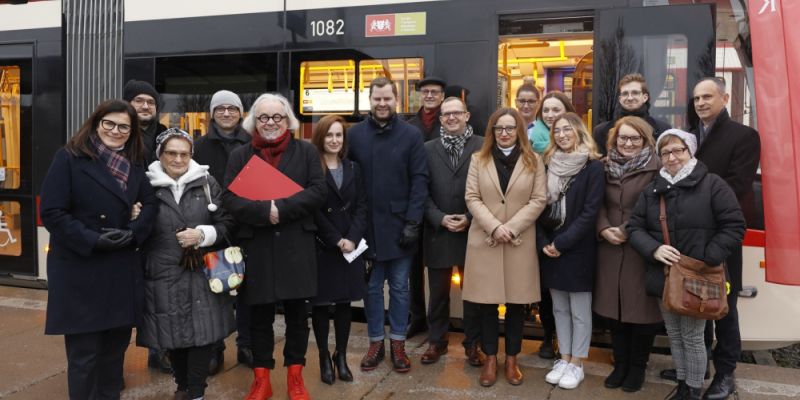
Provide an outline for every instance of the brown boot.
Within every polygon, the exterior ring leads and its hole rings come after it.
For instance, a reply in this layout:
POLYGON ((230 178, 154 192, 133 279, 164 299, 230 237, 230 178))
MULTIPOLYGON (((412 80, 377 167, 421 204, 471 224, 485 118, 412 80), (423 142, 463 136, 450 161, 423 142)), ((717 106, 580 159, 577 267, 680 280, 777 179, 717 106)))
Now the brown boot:
POLYGON ((404 373, 409 371, 411 367, 411 362, 405 351, 405 340, 390 340, 391 351, 390 355, 395 372, 404 373))
POLYGON ((287 387, 288 395, 290 400, 310 400, 310 396, 304 385, 302 374, 303 364, 288 365, 287 382, 287 387))
POLYGON ((254 379, 249 392, 245 400, 267 400, 272 397, 272 392, 270 380, 270 370, 266 368, 254 368, 254 379))
POLYGON ((512 385, 521 385, 523 378, 523 376, 517 365, 517 356, 506 355, 505 364, 505 376, 508 382, 512 385))
POLYGON ((438 362, 441 356, 447 353, 448 349, 447 344, 439 345, 431 343, 428 347, 424 353, 421 358, 421 364, 432 364, 438 362))
POLYGON ((479 379, 479 383, 481 386, 488 387, 492 386, 496 382, 497 376, 497 358, 495 354, 487 356, 483 365, 479 379))
POLYGON ((385 353, 384 340, 377 341, 371 342, 368 351, 362 359, 360 366, 362 371, 370 371, 375 369, 385 357, 385 353))
POLYGON ((465 348, 465 354, 467 358, 468 364, 474 367, 479 367, 483 366, 486 359, 486 355, 482 352, 477 344, 473 344, 465 348))

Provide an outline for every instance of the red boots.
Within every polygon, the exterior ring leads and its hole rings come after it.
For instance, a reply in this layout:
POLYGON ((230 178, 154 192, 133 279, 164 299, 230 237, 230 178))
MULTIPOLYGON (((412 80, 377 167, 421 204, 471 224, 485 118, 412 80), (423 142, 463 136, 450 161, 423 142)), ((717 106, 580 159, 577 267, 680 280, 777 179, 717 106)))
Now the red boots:
POLYGON ((288 365, 287 382, 287 386, 289 398, 291 400, 310 400, 309 394, 304 385, 302 374, 303 364, 288 365))
POLYGON ((251 386, 250 391, 245 399, 246 400, 268 400, 272 395, 272 390, 270 380, 270 370, 266 368, 254 368, 254 380, 251 386))

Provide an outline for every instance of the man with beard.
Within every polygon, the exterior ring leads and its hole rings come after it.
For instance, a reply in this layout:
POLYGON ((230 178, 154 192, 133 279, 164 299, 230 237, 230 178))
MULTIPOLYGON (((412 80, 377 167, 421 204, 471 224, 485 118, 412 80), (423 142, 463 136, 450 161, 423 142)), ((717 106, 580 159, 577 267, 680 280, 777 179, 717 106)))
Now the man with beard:
POLYGON ((427 196, 428 170, 422 135, 417 128, 402 120, 396 115, 397 89, 394 82, 384 77, 378 77, 369 84, 371 114, 366 120, 354 125, 349 131, 348 156, 361 167, 363 174, 369 208, 368 219, 367 240, 369 247, 365 258, 372 262, 368 283, 367 295, 364 301, 370 342, 369 350, 361 362, 361 370, 368 371, 376 369, 385 356, 384 337, 384 281, 388 280, 389 288, 390 355, 395 372, 408 372, 412 366, 405 350, 405 345, 409 306, 408 281, 412 260, 418 248, 424 206, 427 196))
MULTIPOLYGON (((230 153, 240 146, 250 143, 252 138, 241 126, 244 108, 239 96, 229 90, 220 90, 213 95, 210 102, 210 120, 208 133, 194 142, 194 160, 200 164, 209 166, 209 172, 217 182, 224 182, 224 175, 230 153)), ((249 366, 253 364, 253 357, 250 345, 249 325, 249 307, 243 304, 241 296, 237 296, 236 318, 237 322, 237 359, 239 363, 249 366)), ((225 346, 224 341, 216 342, 209 367, 209 375, 215 375, 220 369, 224 363, 224 354, 225 346)))
MULTIPOLYGON (((464 277, 464 267, 468 228, 471 220, 464 197, 467 176, 472 154, 481 148, 483 141, 480 137, 473 136, 473 129, 468 123, 470 116, 465 103, 459 97, 449 97, 442 102, 440 117, 441 124, 440 137, 425 143, 430 176, 428 188, 429 194, 425 207, 424 258, 428 271, 428 285, 430 296, 428 312, 428 347, 421 359, 422 364, 432 364, 437 362, 441 356, 447 353, 451 278, 453 265, 458 268, 460 275, 464 277)), ((478 346, 480 331, 477 305, 467 301, 463 301, 463 317, 465 337, 463 343, 468 362, 471 366, 482 366, 485 358, 478 346)))
POLYGON ((447 85, 445 81, 437 77, 431 76, 423 79, 417 83, 417 91, 419 92, 422 105, 414 116, 408 122, 418 128, 422 132, 424 141, 427 141, 439 137, 441 125, 439 117, 440 113, 440 107, 444 98, 444 91, 447 85))
MULTIPOLYGON (((654 118, 649 115, 650 102, 649 104, 650 95, 648 90, 646 81, 642 75, 638 73, 631 73, 623 77, 620 81, 618 87, 618 99, 619 103, 622 108, 619 113, 617 119, 626 116, 634 116, 642 118, 652 126, 654 139, 657 139, 660 134, 671 127, 668 123, 654 118)), ((615 125, 616 119, 599 124, 595 127, 592 134, 600 153, 604 156, 607 154, 607 146, 606 146, 608 131, 615 125)))
POLYGON ((150 83, 144 81, 134 80, 129 80, 126 84, 123 91, 123 98, 133 106, 137 114, 142 133, 146 166, 157 160, 155 152, 156 145, 155 142, 157 135, 168 128, 158 122, 158 112, 160 97, 158 93, 150 83))

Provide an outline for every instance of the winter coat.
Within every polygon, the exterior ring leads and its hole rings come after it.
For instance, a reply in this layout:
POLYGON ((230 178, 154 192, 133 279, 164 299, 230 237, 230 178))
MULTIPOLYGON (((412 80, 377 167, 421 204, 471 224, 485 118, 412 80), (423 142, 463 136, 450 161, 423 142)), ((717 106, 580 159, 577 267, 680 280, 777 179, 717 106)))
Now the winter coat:
POLYGON ((462 298, 472 302, 486 304, 500 304, 504 303, 527 304, 540 301, 539 262, 536 256, 537 237, 534 222, 546 205, 546 173, 541 159, 537 154, 536 171, 526 169, 522 160, 518 160, 509 180, 506 192, 502 193, 496 165, 493 160, 481 161, 477 154, 473 154, 467 178, 465 195, 468 208, 473 217, 468 236, 462 298), (521 242, 517 247, 510 243, 498 243, 491 247, 487 241, 500 224, 505 224, 521 242))
MULTIPOLYGON (((720 114, 697 151, 696 158, 705 164, 709 172, 720 176, 728 184, 735 194, 740 205, 754 203, 753 182, 756 176, 760 158, 760 138, 756 130, 731 120, 727 110, 723 110, 720 114)), ((738 263, 728 263, 728 270, 731 278, 732 292, 737 293, 742 287, 742 264, 738 263)), ((698 128, 692 132, 698 134, 698 128)))
MULTIPOLYGON (((227 294, 216 294, 211 291, 203 269, 190 270, 180 265, 183 249, 177 241, 176 232, 182 228, 193 228, 214 231, 217 239, 202 248, 207 249, 211 246, 227 247, 225 236, 233 224, 233 218, 220 206, 214 213, 207 209, 209 202, 203 186, 208 184, 214 205, 221 206, 221 188, 214 178, 206 173, 206 167, 192 162, 189 169, 178 181, 186 185, 177 204, 169 185, 176 182, 163 171, 160 162, 154 162, 147 172, 159 201, 157 218, 152 232, 145 246, 146 261, 144 274, 145 290, 145 308, 143 322, 137 329, 137 344, 150 348, 161 349, 176 349, 203 346, 225 338, 235 329, 232 303, 234 298, 227 294)), ((214 240, 206 234, 207 241, 214 240)))
POLYGON ((416 114, 410 118, 407 122, 412 125, 418 128, 423 136, 423 141, 426 142, 440 137, 441 124, 440 119, 440 111, 437 111, 437 114, 430 129, 426 129, 423 120, 424 107, 420 107, 416 114))
POLYGON ((664 280, 663 265, 653 257, 654 253, 664 242, 659 219, 659 198, 663 193, 666 203, 667 223, 672 246, 683 254, 705 262, 709 265, 715 266, 725 261, 744 236, 745 228, 744 218, 733 191, 719 176, 707 172, 707 168, 702 162, 698 162, 694 170, 685 178, 673 185, 659 175, 642 192, 630 217, 627 229, 630 244, 648 264, 646 279, 646 288, 648 295, 660 297, 663 292, 664 280))
POLYGON ((586 167, 576 174, 566 194, 566 215, 564 225, 555 231, 546 230, 537 224, 538 252, 541 266, 543 287, 569 292, 589 292, 593 291, 597 256, 596 222, 598 213, 603 203, 605 188, 604 168, 601 161, 591 159, 586 167), (543 246, 553 243, 561 255, 555 259, 542 253, 543 246))
POLYGON ((159 160, 155 153, 156 151, 156 139, 159 134, 168 128, 154 120, 147 128, 142 128, 142 135, 143 149, 145 160, 145 168, 153 162, 159 160))
POLYGON ((56 152, 50 168, 42 183, 40 213, 42 221, 50 234, 49 250, 47 254, 48 300, 45 334, 73 334, 95 332, 122 327, 132 327, 141 316, 143 286, 139 246, 143 244, 150 232, 157 210, 152 188, 145 176, 144 167, 132 163, 125 192, 112 176, 103 161, 84 155, 73 156, 63 148, 56 152), (134 243, 125 248, 113 250, 97 250, 95 246, 103 228, 131 229, 134 234, 134 243), (137 202, 142 203, 141 214, 131 222, 132 206, 137 202))
POLYGON ((614 125, 618 119, 627 116, 634 116, 644 119, 653 129, 653 136, 656 140, 661 133, 671 128, 671 126, 666 122, 650 116, 649 111, 649 105, 646 105, 639 109, 634 111, 621 110, 618 118, 613 120, 601 123, 593 129, 592 135, 597 145, 598 150, 603 156, 607 156, 607 140, 609 131, 614 125))
POLYGON ((452 214, 466 214, 471 221, 472 216, 467 209, 465 198, 465 187, 472 155, 482 147, 483 138, 472 136, 466 142, 457 166, 453 167, 452 162, 442 143, 441 139, 435 139, 425 143, 430 177, 428 188, 429 194, 425 207, 425 225, 423 237, 423 253, 425 265, 429 268, 440 268, 445 269, 464 265, 468 231, 458 232, 451 232, 440 224, 445 215, 452 214))
POLYGON ((380 127, 373 118, 368 118, 350 128, 348 132, 348 157, 360 166, 368 199, 367 240, 369 246, 367 258, 375 258, 378 262, 413 256, 419 246, 401 247, 398 242, 407 221, 422 223, 424 207, 427 197, 428 175, 427 158, 424 148, 422 136, 417 128, 401 120, 395 115, 386 126, 380 127))
POLYGON ((215 123, 211 123, 207 134, 197 139, 194 143, 194 150, 193 159, 202 165, 207 165, 209 168, 209 172, 217 182, 223 182, 226 168, 229 156, 232 151, 242 145, 250 143, 252 139, 250 135, 239 124, 230 138, 224 138, 219 132, 215 123))
POLYGON ((367 208, 366 195, 359 166, 348 159, 342 159, 343 176, 341 188, 337 188, 336 184, 330 172, 326 172, 327 196, 325 202, 315 213, 314 219, 318 228, 316 248, 318 292, 316 297, 312 300, 312 304, 325 304, 357 301, 363 299, 366 293, 365 274, 363 256, 359 256, 351 263, 347 263, 336 243, 343 238, 352 241, 356 247, 363 238, 366 230, 367 208))
POLYGON ((317 151, 310 143, 292 138, 282 156, 277 169, 305 189, 289 197, 275 200, 279 215, 279 222, 276 226, 269 223, 271 200, 250 200, 236 195, 227 188, 252 156, 260 156, 252 145, 242 146, 232 152, 226 171, 222 205, 235 217, 237 225, 237 241, 245 252, 247 269, 241 295, 248 305, 274 303, 280 300, 312 298, 317 292, 317 271, 315 249, 315 239, 317 228, 314 222, 314 213, 322 206, 327 193, 325 180, 317 151))
POLYGON ((620 245, 614 245, 604 240, 600 233, 607 228, 619 227, 624 233, 631 213, 642 191, 653 179, 660 167, 658 157, 654 154, 651 159, 643 168, 626 173, 620 178, 615 178, 606 173, 606 182, 604 203, 599 212, 596 231, 600 240, 597 252, 597 270, 592 303, 594 312, 602 316, 626 323, 649 324, 661 322, 662 317, 657 299, 646 295, 645 290, 645 280, 646 262, 631 246, 629 240, 620 245))

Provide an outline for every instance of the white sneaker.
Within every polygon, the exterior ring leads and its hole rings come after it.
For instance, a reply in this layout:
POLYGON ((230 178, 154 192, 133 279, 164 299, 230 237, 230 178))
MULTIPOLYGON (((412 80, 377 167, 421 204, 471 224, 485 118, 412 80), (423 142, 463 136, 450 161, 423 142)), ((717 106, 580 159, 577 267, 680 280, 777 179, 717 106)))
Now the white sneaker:
POLYGON ((554 366, 552 370, 546 375, 546 382, 552 384, 558 384, 562 378, 565 372, 569 365, 569 363, 561 359, 559 359, 554 362, 554 366))
POLYGON ((583 381, 584 377, 583 366, 578 367, 573 364, 568 364, 566 370, 561 378, 558 383, 558 386, 563 389, 574 389, 583 381))

